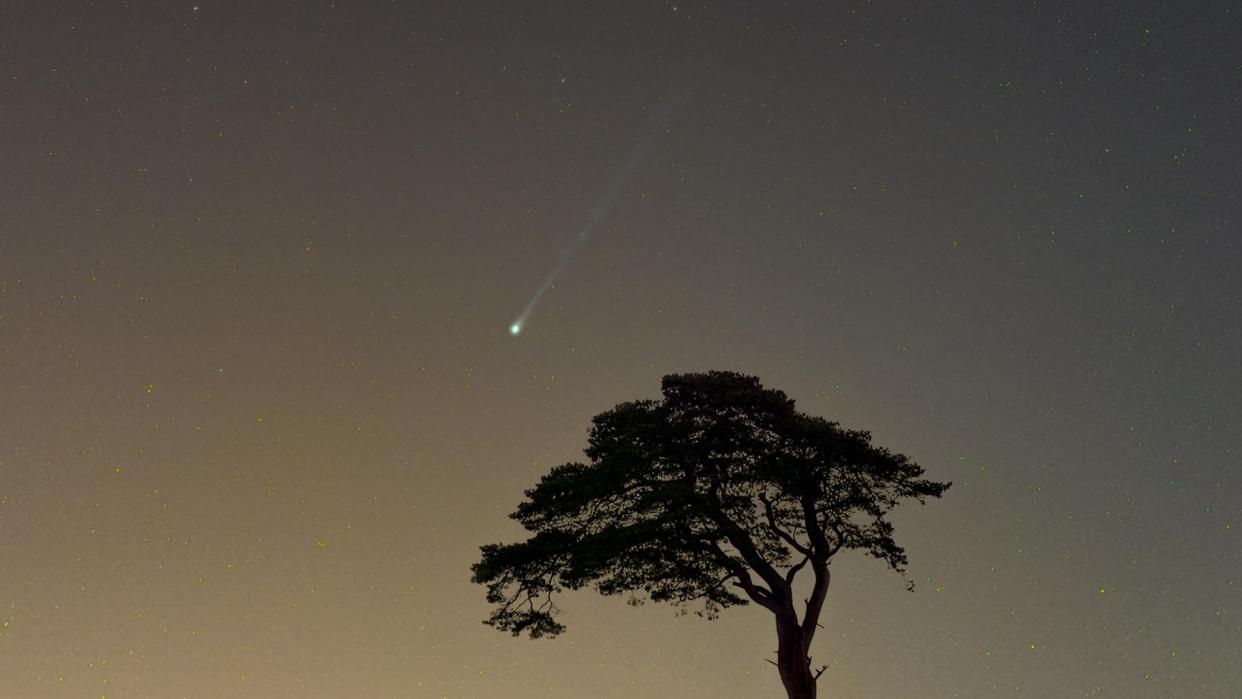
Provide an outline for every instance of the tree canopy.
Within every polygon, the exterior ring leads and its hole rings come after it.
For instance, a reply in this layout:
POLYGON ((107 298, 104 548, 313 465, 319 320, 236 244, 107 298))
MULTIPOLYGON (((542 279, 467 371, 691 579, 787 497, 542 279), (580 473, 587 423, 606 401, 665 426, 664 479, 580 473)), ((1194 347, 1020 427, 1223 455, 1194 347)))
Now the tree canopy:
POLYGON ((887 513, 901 501, 940 497, 950 484, 922 479, 923 469, 903 455, 873 445, 869 432, 845 429, 834 422, 800 413, 783 391, 764 388, 757 378, 724 371, 665 376, 662 385, 663 399, 626 402, 594 418, 585 452, 588 463, 572 462, 554 468, 530 489, 512 516, 534 535, 523 542, 482 546, 482 560, 473 566, 473 581, 486 585, 493 611, 486 624, 533 639, 562 632, 554 595, 560 591, 591 587, 605 595, 625 593, 681 606, 702 604, 698 612, 711 619, 723 608, 755 602, 777 615, 780 672, 791 697, 812 697, 817 674, 812 674, 808 652, 829 585, 828 563, 842 550, 859 549, 904 574, 907 553, 895 541, 887 513), (813 572, 814 583, 799 620, 791 591, 797 574, 805 568, 813 572))

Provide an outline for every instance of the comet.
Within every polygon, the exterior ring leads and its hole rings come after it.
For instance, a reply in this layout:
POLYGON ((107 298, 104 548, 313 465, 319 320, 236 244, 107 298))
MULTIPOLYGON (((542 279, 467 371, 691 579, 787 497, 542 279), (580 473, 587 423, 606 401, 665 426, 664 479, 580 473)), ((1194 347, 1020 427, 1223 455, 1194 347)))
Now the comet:
POLYGON ((664 111, 657 117, 650 133, 635 148, 627 160, 618 170, 607 189, 596 204, 586 222, 564 250, 555 266, 532 295, 528 302, 509 327, 510 335, 516 337, 521 335, 544 294, 550 290, 575 257, 578 251, 591 235, 598 224, 610 211, 615 200, 633 172, 649 153, 662 133, 667 131, 676 107, 680 106, 679 101, 669 101, 664 111))

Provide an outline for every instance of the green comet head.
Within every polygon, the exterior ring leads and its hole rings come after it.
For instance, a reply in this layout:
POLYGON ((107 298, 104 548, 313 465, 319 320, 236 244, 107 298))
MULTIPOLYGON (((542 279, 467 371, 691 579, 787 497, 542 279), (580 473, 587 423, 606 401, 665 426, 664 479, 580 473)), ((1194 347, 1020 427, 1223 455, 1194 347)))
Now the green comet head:
POLYGON ((511 336, 518 336, 521 331, 521 322, 514 322, 509 329, 511 336))

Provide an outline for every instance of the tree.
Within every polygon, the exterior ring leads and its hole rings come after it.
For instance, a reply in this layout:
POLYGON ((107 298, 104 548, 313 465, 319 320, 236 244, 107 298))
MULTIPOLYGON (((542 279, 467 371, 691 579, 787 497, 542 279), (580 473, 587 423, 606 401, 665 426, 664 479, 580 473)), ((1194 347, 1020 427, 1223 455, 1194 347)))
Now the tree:
POLYGON ((798 412, 784 392, 764 388, 756 377, 717 371, 663 377, 663 400, 626 402, 594 418, 585 453, 590 463, 568 463, 550 470, 511 515, 534 535, 522 543, 483 545, 481 561, 473 566, 473 581, 488 586, 487 600, 496 606, 486 623, 515 635, 552 636, 564 631, 553 597, 556 593, 591 586, 604 595, 624 593, 684 607, 701 601, 699 614, 713 619, 721 609, 753 602, 774 614, 778 638, 777 668, 790 699, 813 699, 822 669, 813 671, 809 652, 830 583, 829 564, 837 553, 850 549, 864 551, 903 575, 908 556, 896 542, 886 514, 902 500, 938 497, 952 484, 920 479, 924 470, 905 456, 871 444, 870 434, 798 412), (799 616, 794 597, 795 576, 809 570, 813 584, 799 616))

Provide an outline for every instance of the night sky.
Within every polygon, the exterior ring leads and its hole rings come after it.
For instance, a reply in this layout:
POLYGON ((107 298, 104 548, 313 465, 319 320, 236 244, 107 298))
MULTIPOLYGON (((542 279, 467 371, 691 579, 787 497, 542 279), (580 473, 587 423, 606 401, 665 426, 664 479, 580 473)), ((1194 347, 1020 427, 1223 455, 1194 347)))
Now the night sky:
POLYGON ((1242 9, 1235 2, 363 2, 85 2, 0 0, 0 698, 781 697, 771 614, 754 606, 727 610, 717 622, 585 592, 563 598, 568 633, 554 640, 515 639, 481 624, 490 609, 468 570, 482 544, 522 538, 508 514, 549 467, 581 457, 590 417, 626 400, 658 397, 663 374, 718 369, 753 374, 797 400, 799 409, 863 430, 954 486, 941 501, 898 509, 895 522, 917 590, 865 555, 838 556, 814 660, 828 665, 820 695, 837 699, 969 697, 1235 697, 1242 680, 1242 137, 1242 9))

